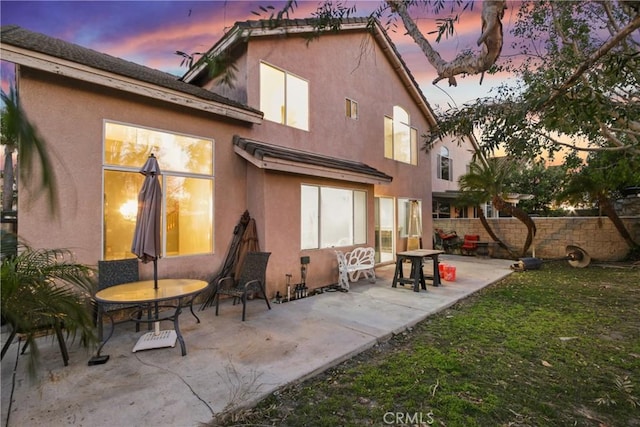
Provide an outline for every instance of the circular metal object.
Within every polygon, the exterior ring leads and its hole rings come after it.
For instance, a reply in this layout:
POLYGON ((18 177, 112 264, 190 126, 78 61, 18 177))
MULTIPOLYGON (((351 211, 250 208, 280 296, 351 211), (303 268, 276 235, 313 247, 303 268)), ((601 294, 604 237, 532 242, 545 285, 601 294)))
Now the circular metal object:
POLYGON ((572 245, 568 245, 565 250, 567 255, 566 254, 566 258, 571 266, 577 268, 582 268, 587 267, 590 263, 591 259, 587 252, 580 248, 576 246, 572 245))

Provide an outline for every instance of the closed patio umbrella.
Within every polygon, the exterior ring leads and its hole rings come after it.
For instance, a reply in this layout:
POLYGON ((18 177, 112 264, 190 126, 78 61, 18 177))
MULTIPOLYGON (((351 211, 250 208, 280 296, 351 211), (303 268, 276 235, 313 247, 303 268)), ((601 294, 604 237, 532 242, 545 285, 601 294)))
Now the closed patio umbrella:
POLYGON ((140 171, 145 176, 144 181, 138 196, 138 207, 136 225, 131 250, 143 263, 153 262, 154 266, 154 287, 156 290, 158 286, 157 267, 157 261, 161 254, 161 220, 162 190, 158 177, 161 173, 157 160, 152 153, 140 171))
MULTIPOLYGON (((225 261, 218 272, 209 282, 215 285, 219 279, 232 275, 234 275, 236 270, 234 266, 237 264, 238 252, 245 230, 251 218, 247 209, 242 215, 238 223, 234 228, 232 241, 228 249, 225 261)), ((209 295, 199 310, 203 310, 213 304, 215 295, 215 286, 213 286, 209 295)))

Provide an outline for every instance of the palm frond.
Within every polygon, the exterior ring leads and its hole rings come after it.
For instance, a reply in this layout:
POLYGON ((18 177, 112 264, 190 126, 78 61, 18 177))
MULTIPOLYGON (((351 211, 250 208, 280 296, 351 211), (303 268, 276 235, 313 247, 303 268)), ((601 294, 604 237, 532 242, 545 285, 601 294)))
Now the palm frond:
POLYGON ((39 357, 39 352, 34 338, 40 330, 59 325, 75 340, 77 334, 86 348, 97 341, 90 301, 92 293, 95 287, 93 269, 75 261, 70 251, 62 249, 36 249, 20 244, 18 254, 3 260, 0 270, 1 304, 2 316, 18 332, 24 334, 30 349, 30 371, 35 372, 39 357))

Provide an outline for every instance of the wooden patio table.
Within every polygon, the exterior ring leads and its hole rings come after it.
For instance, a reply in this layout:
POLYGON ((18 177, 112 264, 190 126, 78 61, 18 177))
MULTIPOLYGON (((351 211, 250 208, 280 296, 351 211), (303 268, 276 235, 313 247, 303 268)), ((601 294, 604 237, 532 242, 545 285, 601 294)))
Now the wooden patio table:
POLYGON ((409 251, 399 252, 396 255, 396 266, 392 286, 394 288, 399 284, 412 284, 414 292, 419 292, 421 288, 426 291, 425 277, 422 267, 423 258, 431 258, 433 261, 433 276, 428 276, 428 278, 432 278, 433 286, 440 286, 441 282, 440 277, 438 256, 445 252, 441 250, 418 249, 409 251), (411 260, 411 271, 409 279, 404 277, 402 265, 405 260, 411 260))

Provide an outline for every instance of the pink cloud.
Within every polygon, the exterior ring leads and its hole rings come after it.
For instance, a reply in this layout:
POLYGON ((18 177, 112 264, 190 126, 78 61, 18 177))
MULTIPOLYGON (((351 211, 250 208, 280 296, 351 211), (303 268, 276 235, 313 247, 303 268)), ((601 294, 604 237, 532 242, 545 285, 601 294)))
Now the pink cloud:
MULTIPOLYGON (((260 19, 260 17, 247 12, 247 5, 242 2, 230 2, 224 11, 218 10, 211 11, 206 14, 195 14, 186 22, 165 25, 153 30, 99 43, 93 47, 97 50, 121 58, 126 58, 150 67, 164 70, 175 69, 180 62, 180 58, 173 53, 178 50, 189 54, 206 52, 210 48, 238 21, 245 21, 251 19, 260 19)), ((312 11, 316 11, 316 2, 299 2, 294 15, 308 17, 312 11)))
POLYGON ((0 83, 0 88, 6 93, 8 93, 10 88, 14 85, 15 75, 15 68, 14 64, 4 61, 0 61, 0 73, 2 76, 0 83))

